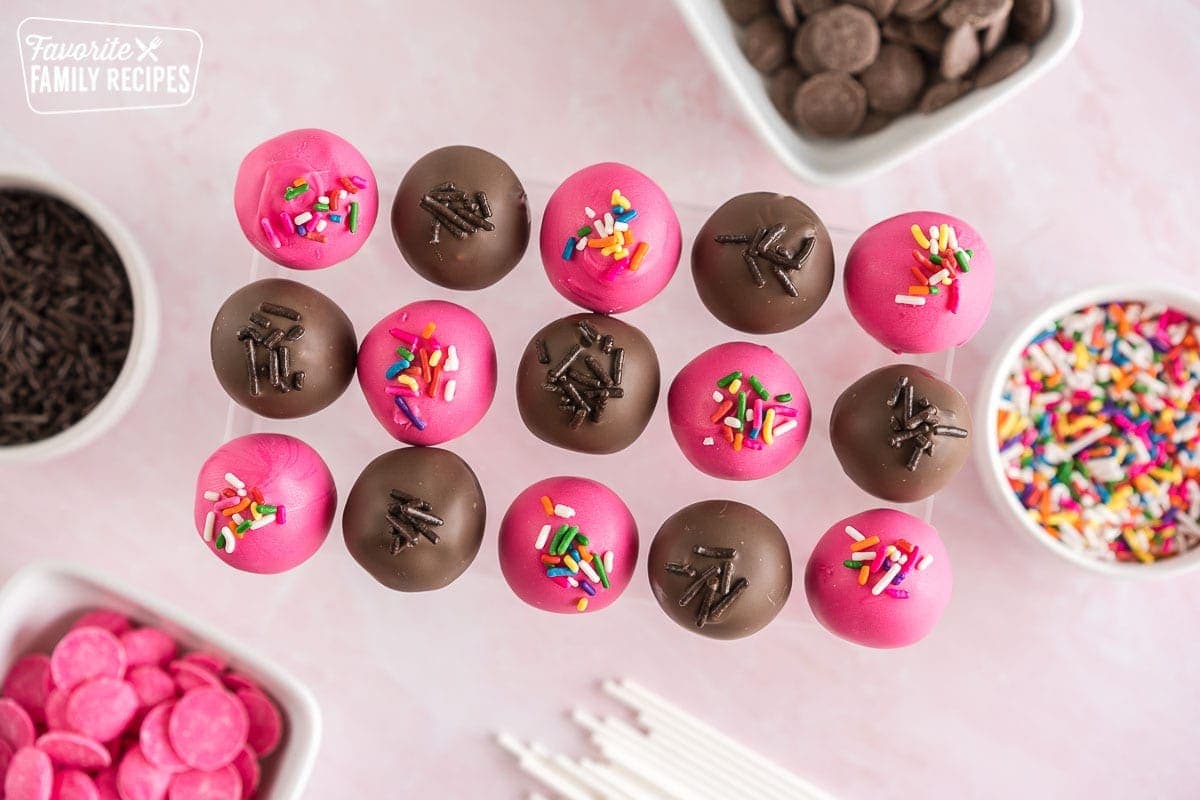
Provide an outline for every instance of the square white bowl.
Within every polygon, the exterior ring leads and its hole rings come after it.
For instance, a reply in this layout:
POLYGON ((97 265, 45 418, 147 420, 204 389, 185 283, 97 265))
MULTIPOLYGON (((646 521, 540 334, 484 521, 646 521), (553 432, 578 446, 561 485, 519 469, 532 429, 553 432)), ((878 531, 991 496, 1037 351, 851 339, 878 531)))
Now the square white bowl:
POLYGON ((262 782, 256 796, 265 800, 300 800, 317 756, 321 732, 321 713, 313 695, 291 675, 232 640, 163 603, 127 589, 79 567, 44 562, 23 568, 0 589, 0 669, 5 674, 18 657, 35 652, 47 653, 81 613, 94 608, 110 609, 126 615, 139 624, 158 626, 175 637, 185 650, 203 649, 226 657, 231 667, 255 680, 279 706, 285 721, 284 737, 278 750, 262 762, 262 782))
POLYGON ((778 113, 767 94, 764 79, 748 62, 737 43, 737 26, 729 19, 720 0, 674 0, 693 36, 762 139, 792 171, 804 180, 827 185, 842 185, 858 182, 901 163, 993 110, 1045 74, 1065 57, 1079 37, 1083 20, 1082 0, 1054 0, 1054 20, 1045 38, 1034 46, 1032 60, 1013 75, 992 86, 977 90, 930 114, 911 113, 901 117, 882 130, 866 136, 843 140, 814 138, 800 134, 778 113))

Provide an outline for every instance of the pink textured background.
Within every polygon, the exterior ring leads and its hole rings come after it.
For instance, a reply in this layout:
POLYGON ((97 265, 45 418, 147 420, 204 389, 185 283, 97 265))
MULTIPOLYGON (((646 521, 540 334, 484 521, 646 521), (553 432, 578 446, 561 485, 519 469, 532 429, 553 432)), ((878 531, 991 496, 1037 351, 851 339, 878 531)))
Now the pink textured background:
MULTIPOLYGON (((435 289, 405 267, 384 228, 346 265, 310 276, 312 284, 344 304, 361 335, 380 316, 413 299, 438 296, 467 303, 496 335, 503 384, 484 423, 450 446, 478 470, 492 513, 481 557, 452 588, 423 596, 390 594, 360 571, 335 537, 304 567, 271 579, 235 573, 204 552, 191 527, 191 493, 197 467, 223 436, 226 401, 208 366, 207 331, 220 300, 247 279, 251 252, 227 199, 238 161, 258 141, 288 128, 315 124, 337 130, 365 151, 388 197, 410 162, 433 147, 465 141, 492 149, 508 161, 531 190, 536 227, 549 188, 575 169, 602 159, 625 160, 646 169, 683 208, 685 247, 709 211, 735 193, 764 189, 793 192, 835 226, 859 229, 903 209, 937 207, 976 223, 990 243, 1000 272, 993 317, 959 357, 954 383, 974 395, 984 362, 1019 318, 1061 294, 1112 279, 1195 280, 1193 209, 1200 207, 1194 109, 1187 101, 1200 87, 1200 7, 1192 0, 1139 4, 1090 2, 1083 39, 1068 61, 1018 100, 916 162, 851 190, 804 187, 781 168, 742 121, 666 1, 612 0, 603 12, 620 26, 620 77, 612 75, 613 39, 587 32, 579 4, 536 0, 506 8, 476 0, 456 5, 376 2, 354 10, 300 2, 281 12, 246 3, 58 2, 16 0, 0 10, 0 123, 8 136, 112 206, 137 233, 155 267, 164 299, 164 332, 155 378, 134 410, 103 441, 57 464, 0 472, 4 541, 0 574, 47 556, 80 560, 187 608, 292 669, 317 692, 325 711, 325 737, 310 797, 519 797, 532 785, 488 737, 499 726, 576 752, 583 742, 563 712, 574 702, 602 706, 595 680, 624 674, 642 681, 843 797, 1194 797, 1195 769, 1188 766, 1200 685, 1188 672, 1200 655, 1192 630, 1200 603, 1200 576, 1150 584, 1118 584, 1069 568, 1024 541, 991 507, 973 466, 938 501, 935 518, 955 564, 956 593, 936 633, 913 649, 880 653, 854 648, 820 630, 798 592, 773 625, 747 641, 727 645, 694 637, 660 615, 641 572, 614 608, 580 618, 539 613, 510 595, 494 561, 496 526, 509 500, 534 478, 583 473, 617 488, 639 521, 646 545, 662 520, 690 501, 721 495, 755 503, 779 523, 791 541, 798 575, 814 541, 833 521, 876 504, 838 473, 824 429, 836 393, 888 355, 851 321, 837 291, 811 323, 769 341, 796 366, 814 399, 814 433, 801 459, 773 479, 741 487, 707 478, 689 468, 672 444, 662 403, 645 437, 620 456, 588 458, 541 445, 520 426, 510 385, 518 353, 539 325, 574 310, 547 284, 534 252, 498 286, 466 296, 435 289), (196 27, 206 43, 195 103, 176 110, 38 118, 24 107, 13 30, 30 13, 196 27), (308 61, 331 47, 340 55, 328 69, 308 61)), ((369 459, 394 446, 354 389, 311 420, 269 427, 306 438, 327 459, 343 494, 369 459)), ((682 270, 658 300, 628 315, 659 347, 665 383, 693 354, 732 335, 707 316, 682 270)))

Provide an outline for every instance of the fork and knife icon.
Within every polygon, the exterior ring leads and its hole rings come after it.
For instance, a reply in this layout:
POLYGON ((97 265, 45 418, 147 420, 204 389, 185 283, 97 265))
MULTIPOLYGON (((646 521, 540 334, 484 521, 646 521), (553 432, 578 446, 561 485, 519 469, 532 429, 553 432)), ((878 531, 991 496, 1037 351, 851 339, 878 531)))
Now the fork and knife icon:
POLYGON ((161 37, 155 36, 148 44, 144 43, 140 38, 135 37, 134 40, 141 52, 138 56, 137 61, 140 62, 144 60, 148 57, 154 62, 158 62, 158 56, 154 53, 163 43, 161 37))

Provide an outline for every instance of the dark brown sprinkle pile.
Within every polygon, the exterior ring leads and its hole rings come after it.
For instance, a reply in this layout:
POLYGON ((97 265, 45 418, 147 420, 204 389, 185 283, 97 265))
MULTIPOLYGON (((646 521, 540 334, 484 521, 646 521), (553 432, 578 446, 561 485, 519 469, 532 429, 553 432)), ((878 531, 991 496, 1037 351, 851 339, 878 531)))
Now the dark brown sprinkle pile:
POLYGON ((471 193, 461 190, 452 182, 445 182, 432 189, 422 197, 419 205, 431 215, 433 219, 430 244, 440 243, 440 233, 443 226, 456 238, 463 239, 479 230, 494 231, 496 226, 489 221, 493 212, 485 193, 481 191, 471 193))
POLYGON ((798 292, 787 273, 801 269, 809 257, 816 242, 816 228, 810 225, 804 232, 803 240, 795 253, 790 253, 777 243, 789 232, 785 223, 778 223, 769 227, 761 226, 752 234, 720 234, 713 237, 718 244, 741 244, 746 246, 741 252, 753 280, 758 288, 765 288, 766 282, 760 260, 764 262, 786 293, 793 297, 799 297, 798 292))
POLYGON ((975 89, 995 84, 1021 69, 1032 58, 1032 48, 1045 37, 1053 21, 1053 0, 788 0, 722 0, 727 13, 738 27, 738 42, 747 60, 766 78, 772 102, 787 121, 806 134, 828 137, 862 136, 885 127, 893 119, 909 112, 932 113, 975 89))
POLYGON ((405 548, 416 546, 422 536, 435 545, 440 542, 440 538, 433 528, 444 526, 444 520, 433 513, 430 504, 396 490, 389 490, 389 497, 391 502, 386 513, 386 519, 391 537, 390 552, 394 557, 405 548))
POLYGON ((134 319, 131 289, 121 261, 107 236, 76 208, 52 196, 21 190, 0 190, 0 446, 42 441, 74 425, 94 409, 113 386, 128 356, 134 319))
POLYGON ((886 404, 892 410, 892 433, 889 438, 890 447, 899 449, 908 441, 912 447, 907 465, 908 471, 915 471, 923 455, 933 456, 934 452, 934 437, 941 436, 956 438, 966 438, 969 432, 963 427, 939 424, 940 410, 925 397, 917 398, 912 384, 907 376, 901 376, 886 404))
POLYGON ((667 573, 690 578, 691 582, 676 602, 682 609, 699 597, 700 602, 697 608, 696 625, 701 628, 708 624, 718 622, 748 588, 748 580, 742 576, 733 581, 733 563, 737 556, 736 548, 695 546, 692 553, 698 558, 716 561, 702 570, 693 563, 668 562, 665 566, 667 573))
MULTIPOLYGON (((559 408, 566 413, 571 429, 577 429, 587 420, 596 423, 600 422, 609 399, 623 397, 624 350, 616 346, 612 335, 600 335, 585 319, 577 323, 579 342, 571 347, 547 372, 547 382, 542 386, 545 391, 561 394, 559 408), (604 356, 607 363, 602 363, 597 354, 604 356)), ((534 344, 539 364, 550 365, 553 360, 544 340, 536 339, 534 344)))
POLYGON ((290 344, 302 338, 306 330, 300 325, 301 315, 291 308, 264 301, 259 307, 259 311, 249 314, 249 325, 237 330, 236 337, 244 345, 249 389, 252 396, 259 396, 261 392, 261 382, 265 377, 271 386, 281 393, 302 389, 305 373, 299 370, 293 371, 290 344), (273 325, 270 316, 285 320, 284 325, 273 325), (260 358, 260 350, 265 352, 260 358))

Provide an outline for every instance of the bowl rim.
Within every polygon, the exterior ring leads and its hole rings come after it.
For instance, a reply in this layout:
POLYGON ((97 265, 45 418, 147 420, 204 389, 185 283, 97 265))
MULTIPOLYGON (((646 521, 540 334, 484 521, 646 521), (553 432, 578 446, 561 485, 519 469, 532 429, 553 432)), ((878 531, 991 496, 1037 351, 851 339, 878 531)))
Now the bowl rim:
MULTIPOLYGON (((316 762, 322 736, 322 716, 320 707, 313 693, 287 670, 209 625, 173 605, 88 567, 62 561, 42 560, 22 566, 0 585, 0 615, 7 615, 12 598, 26 585, 34 586, 55 581, 73 582, 118 598, 144 615, 161 619, 195 639, 268 678, 266 690, 278 687, 295 703, 285 705, 290 715, 288 751, 293 761, 280 763, 290 768, 277 772, 271 795, 286 800, 302 796, 316 762), (307 735, 296 722, 304 719, 307 735)), ((17 654, 3 654, 6 659, 17 654)))
POLYGON ((674 4, 703 53, 762 141, 798 177, 816 184, 836 187, 858 183, 891 169, 939 143, 998 107, 1058 65, 1074 47, 1081 33, 1083 21, 1083 0, 1053 0, 1054 15, 1051 27, 1028 63, 1014 74, 994 85, 972 91, 967 97, 921 117, 930 121, 928 133, 898 132, 896 124, 865 137, 842 140, 805 138, 785 123, 781 126, 774 124, 780 116, 766 96, 760 75, 756 86, 742 79, 722 43, 724 34, 706 21, 702 6, 719 4, 719 0, 674 0, 674 4), (854 164, 840 165, 818 165, 796 147, 796 140, 817 142, 820 147, 833 151, 848 149, 869 139, 876 139, 880 144, 875 153, 854 164))
POLYGON ((986 474, 983 479, 994 505, 1005 510, 1033 540, 1059 557, 1093 572, 1131 580, 1164 578, 1200 569, 1200 547, 1181 556, 1158 560, 1150 564, 1130 564, 1102 561, 1059 544, 1029 519, 1007 481, 1000 457, 998 435, 993 423, 1011 365, 1032 339, 1048 324, 1087 306, 1107 302, 1130 302, 1161 303, 1180 310, 1200 321, 1200 294, 1187 289, 1159 284, 1107 283, 1075 292, 1052 302, 1026 319, 996 352, 985 370, 977 404, 977 424, 984 425, 984 435, 976 438, 978 464, 986 474))
POLYGON ((160 321, 159 299, 154 278, 145 254, 129 230, 103 203, 67 180, 48 173, 18 167, 0 169, 0 189, 26 190, 43 193, 73 206, 90 219, 110 240, 119 257, 130 284, 134 317, 129 348, 123 365, 111 387, 94 409, 73 425, 45 439, 0 447, 0 466, 43 461, 62 456, 86 446, 111 429, 129 410, 141 393, 156 358, 160 321))

